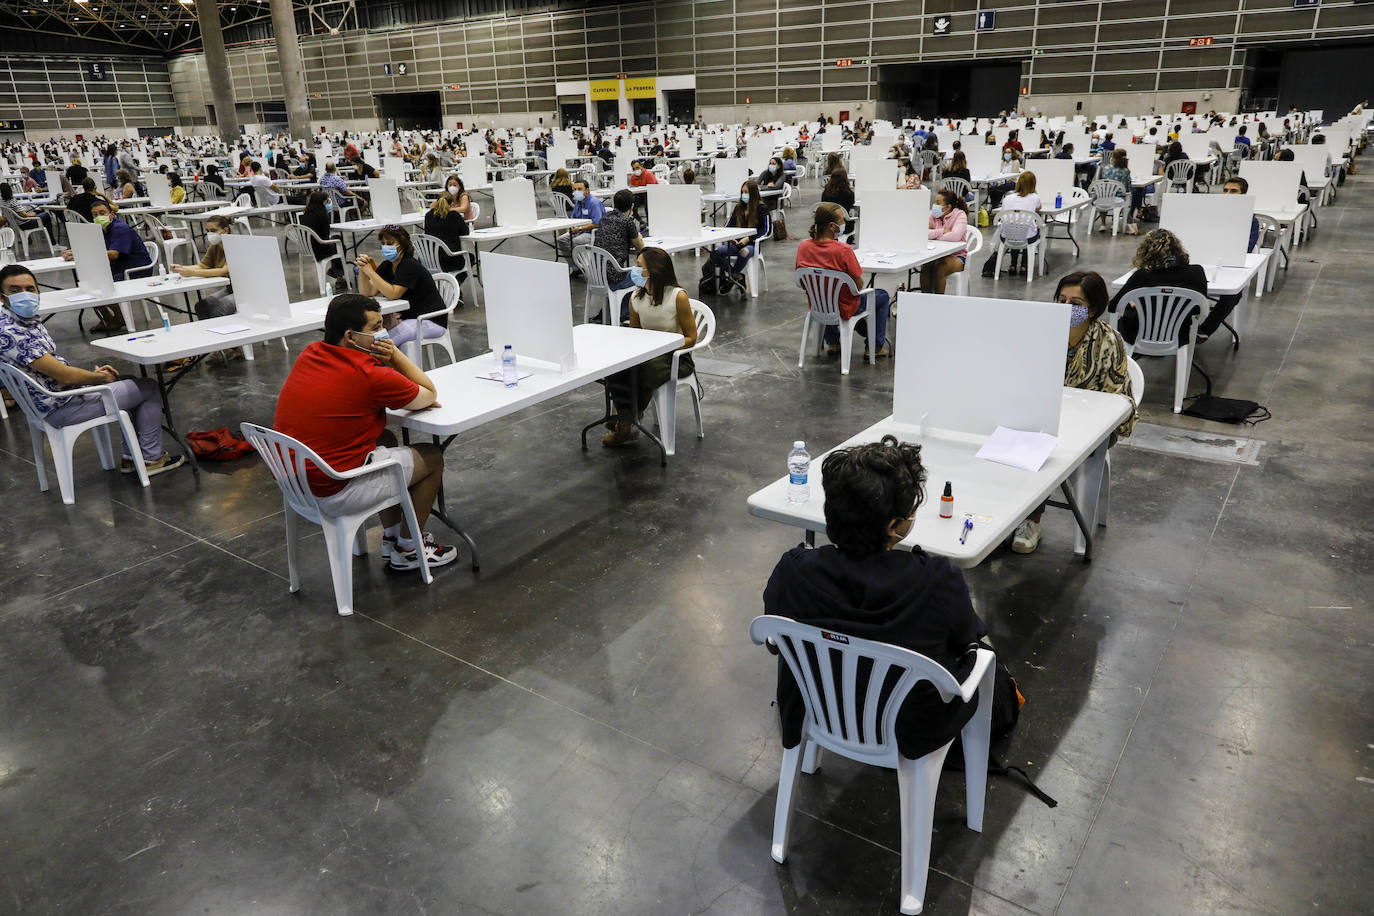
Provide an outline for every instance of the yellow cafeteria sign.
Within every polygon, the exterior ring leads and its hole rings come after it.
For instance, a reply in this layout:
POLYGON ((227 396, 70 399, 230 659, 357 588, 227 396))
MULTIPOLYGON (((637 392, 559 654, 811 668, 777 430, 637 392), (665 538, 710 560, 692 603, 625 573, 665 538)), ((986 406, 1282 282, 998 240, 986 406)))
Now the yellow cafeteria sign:
POLYGON ((630 99, 639 98, 656 98, 656 86, 654 77, 639 77, 624 80, 625 97, 630 99))
POLYGON ((590 95, 593 100, 602 99, 617 99, 620 95, 620 88, 618 80, 613 79, 609 80, 598 80, 590 81, 590 95))

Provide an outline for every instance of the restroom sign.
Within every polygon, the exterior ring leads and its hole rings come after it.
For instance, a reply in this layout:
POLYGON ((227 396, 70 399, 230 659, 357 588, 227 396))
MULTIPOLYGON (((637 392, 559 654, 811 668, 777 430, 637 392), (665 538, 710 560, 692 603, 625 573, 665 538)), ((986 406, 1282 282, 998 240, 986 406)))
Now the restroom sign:
POLYGON ((983 10, 976 13, 976 31, 991 31, 995 29, 995 11, 991 10, 983 10))

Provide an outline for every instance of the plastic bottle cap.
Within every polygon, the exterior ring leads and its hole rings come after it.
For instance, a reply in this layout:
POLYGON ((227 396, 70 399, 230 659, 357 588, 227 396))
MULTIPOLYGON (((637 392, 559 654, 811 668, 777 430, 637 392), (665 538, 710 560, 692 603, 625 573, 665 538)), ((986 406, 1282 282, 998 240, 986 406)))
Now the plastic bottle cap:
POLYGON ((804 442, 801 440, 796 440, 793 445, 794 449, 804 449, 804 442))
POLYGON ((945 484, 943 494, 944 497, 952 497, 952 482, 948 481, 945 484))

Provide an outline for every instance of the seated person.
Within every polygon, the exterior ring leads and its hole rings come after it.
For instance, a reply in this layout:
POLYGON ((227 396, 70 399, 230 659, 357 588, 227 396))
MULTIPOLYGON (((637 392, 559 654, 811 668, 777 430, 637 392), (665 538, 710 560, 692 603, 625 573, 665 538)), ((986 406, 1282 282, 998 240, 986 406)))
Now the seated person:
POLYGON ((921 185, 921 177, 920 170, 915 167, 910 158, 903 157, 900 161, 898 175, 896 183, 896 189, 919 189, 921 185))
POLYGON ((68 209, 82 216, 87 222, 91 222, 91 205, 98 201, 109 203, 103 195, 96 193, 96 180, 88 175, 81 183, 82 191, 71 198, 67 204, 68 209))
POLYGON ((573 186, 573 195, 574 203, 571 218, 581 220, 591 220, 593 227, 572 228, 567 234, 559 236, 557 243, 559 251, 566 256, 570 256, 573 245, 591 244, 592 240, 592 233, 602 220, 604 213, 604 205, 598 197, 591 193, 588 181, 580 174, 573 186))
POLYGON ((175 205, 183 203, 185 200, 186 191, 182 180, 179 175, 174 172, 168 172, 168 178, 171 202, 175 205))
MULTIPOLYGON (((1189 263, 1187 253, 1178 238, 1167 229, 1155 229, 1143 236, 1132 263, 1135 269, 1121 289, 1111 299, 1107 310, 1116 313, 1120 304, 1125 303, 1116 323, 1117 329, 1126 343, 1134 343, 1139 330, 1139 319, 1129 294, 1134 290, 1151 287, 1168 287, 1189 289, 1205 297, 1209 286, 1203 266, 1189 263)), ((1182 321, 1179 332, 1179 344, 1188 343, 1192 317, 1182 321)))
POLYGON ((753 228, 753 233, 746 241, 736 239, 715 247, 713 251, 713 258, 727 270, 736 283, 743 284, 745 266, 756 250, 755 240, 769 232, 769 217, 760 197, 758 185, 752 180, 748 180, 741 186, 739 197, 726 224, 726 228, 753 228))
MULTIPOLYGON (((593 244, 611 254, 617 264, 626 265, 631 264, 631 252, 644 249, 644 244, 638 223, 632 215, 636 195, 622 187, 612 198, 613 210, 605 212, 593 236, 593 244)), ((606 279, 610 291, 628 290, 634 286, 629 271, 612 269, 606 279)), ((622 323, 629 320, 628 304, 622 301, 620 319, 622 323)), ((594 323, 601 319, 600 313, 590 320, 594 323)))
MULTIPOLYGON (((780 557, 763 592, 764 613, 789 617, 806 624, 915 651, 942 665, 961 683, 972 672, 978 639, 987 631, 975 613, 962 573, 947 559, 926 554, 919 548, 893 549, 910 532, 915 515, 924 502, 925 470, 921 462, 921 447, 886 436, 882 441, 835 450, 822 463, 826 533, 832 544, 812 549, 800 544, 780 557)), ((896 715, 895 734, 901 755, 918 759, 952 741, 975 713, 979 700, 966 703, 957 697, 945 704, 930 683, 917 683, 896 715)), ((793 748, 799 743, 806 705, 787 663, 778 660, 777 697, 783 746, 793 748)))
MULTIPOLYGON (((126 279, 128 270, 147 267, 152 263, 146 244, 134 229, 126 222, 113 216, 111 204, 102 200, 91 205, 92 222, 102 228, 113 279, 117 281, 126 279)), ((122 313, 116 306, 97 306, 96 311, 102 320, 90 329, 95 333, 120 333, 126 330, 122 313)), ((69 249, 60 253, 64 259, 70 261, 74 259, 74 253, 69 249)))
POLYGON ((471 232, 469 223, 457 209, 455 198, 448 190, 440 193, 426 213, 424 223, 424 233, 439 239, 451 251, 455 252, 455 256, 440 255, 440 267, 444 272, 453 273, 457 272, 460 282, 466 279, 466 273, 459 271, 465 260, 456 254, 462 251, 462 239, 471 232))
POLYGON ((329 192, 336 210, 344 206, 357 205, 359 214, 366 212, 369 208, 367 200, 349 188, 344 178, 339 174, 337 164, 331 161, 326 163, 325 172, 320 179, 320 190, 329 192))
POLYGON ((344 266, 337 257, 340 250, 330 242, 332 235, 332 223, 335 206, 332 193, 326 191, 322 188, 309 193, 306 199, 304 211, 300 212, 299 223, 311 230, 320 240, 311 242, 313 260, 318 263, 334 257, 327 270, 327 275, 337 284, 341 283, 347 287, 344 266))
POLYGON ((215 185, 222 191, 225 187, 225 183, 218 166, 214 164, 208 164, 205 168, 205 173, 202 179, 204 182, 215 185))
POLYGON ((551 194, 562 195, 571 207, 573 200, 573 182, 567 169, 559 167, 550 178, 549 185, 551 194))
MULTIPOLYGON (((929 222, 928 238, 937 241, 965 241, 967 237, 968 214, 967 205, 962 196, 952 189, 941 189, 934 195, 929 222)), ((921 291, 941 294, 945 292, 948 277, 965 269, 967 250, 966 246, 963 250, 922 266, 921 271, 921 291)))
MULTIPOLYGON (((646 247, 640 251, 636 265, 630 271, 630 277, 637 290, 628 296, 630 327, 679 333, 684 337, 683 349, 694 346, 697 339, 697 328, 687 292, 678 285, 671 256, 660 248, 646 247)), ((643 413, 657 388, 669 380, 672 364, 672 352, 653 358, 630 369, 612 375, 606 382, 616 411, 612 430, 602 441, 604 447, 622 447, 638 439, 639 432, 636 422, 643 413)), ((691 354, 684 354, 679 361, 679 378, 690 375, 694 370, 691 354)))
MULTIPOLYGON (((797 250, 795 268, 820 268, 846 273, 853 279, 858 290, 863 288, 863 273, 853 249, 838 239, 847 219, 846 210, 834 203, 823 202, 816 209, 808 238, 801 241, 797 250)), ((874 359, 891 355, 886 340, 890 298, 886 290, 877 289, 869 309, 870 316, 874 321, 874 359)), ((847 321, 861 309, 860 295, 841 287, 839 306, 841 317, 847 321)), ((831 325, 824 328, 824 339, 829 355, 837 355, 841 352, 839 326, 831 325)), ((857 326, 861 334, 866 331, 866 317, 857 326)))
MULTIPOLYGON (((1125 232, 1130 235, 1137 235, 1139 230, 1134 218, 1142 207, 1148 188, 1134 188, 1128 164, 1128 152, 1122 148, 1116 148, 1110 154, 1110 164, 1103 166, 1099 174, 1099 180, 1113 181, 1120 185, 1122 191, 1120 196, 1125 197, 1129 192, 1130 204, 1127 212, 1125 232)), ((1099 213, 1099 231, 1108 231, 1108 222, 1111 217, 1111 212, 1099 213)))
POLYGON ((1247 129, 1246 125, 1242 125, 1238 127, 1236 136, 1233 143, 1234 146, 1251 146, 1251 139, 1246 135, 1247 129))
MULTIPOLYGON (((414 340, 421 330, 417 327, 419 316, 442 310, 446 307, 430 273, 415 256, 413 245, 407 230, 398 226, 389 226, 379 231, 378 240, 381 244, 381 263, 366 254, 357 256, 356 263, 359 270, 359 291, 365 296, 379 295, 388 300, 406 299, 409 307, 389 329, 390 341, 400 348, 414 340)), ((432 319, 423 319, 423 338, 438 338, 447 333, 448 315, 442 314, 432 319)))
POLYGON ((470 222, 474 221, 474 214, 472 200, 461 177, 452 175, 447 178, 445 187, 452 200, 451 207, 457 211, 464 219, 470 222))
MULTIPOLYGON (((316 452, 335 471, 350 471, 374 460, 397 459, 409 482, 409 497, 422 530, 429 515, 442 482, 443 456, 437 444, 401 446, 386 428, 386 408, 418 410, 437 405, 434 384, 386 335, 377 302, 367 296, 349 293, 332 298, 325 318, 324 339, 308 345, 296 360, 278 396, 272 428, 296 439, 316 452)), ((307 480, 322 509, 330 515, 348 514, 374 502, 386 486, 380 475, 369 475, 350 481, 337 481, 308 465, 307 480)), ((408 530, 398 505, 380 512, 383 529, 382 553, 392 571, 418 570, 421 533, 408 530)), ((424 534, 424 551, 430 567, 449 564, 458 556, 456 547, 437 544, 424 534)))
POLYGON ((122 200, 145 196, 142 189, 134 179, 129 171, 125 169, 121 169, 116 172, 117 186, 116 198, 122 200))
POLYGON ((757 183, 760 191, 775 190, 781 189, 786 183, 786 174, 781 158, 773 157, 769 162, 768 167, 761 172, 757 178, 757 183))
MULTIPOLYGON (((1037 213, 1044 207, 1036 189, 1037 185, 1036 178, 1033 172, 1026 171, 1021 173, 1012 192, 1005 195, 1001 203, 1002 212, 1018 210, 1037 213)), ((1024 274, 1029 265, 1022 263, 1027 252, 1013 249, 1011 251, 1009 274, 1019 272, 1024 274)), ((1027 239, 1028 243, 1035 242, 1040 234, 1038 228, 1033 228, 1027 239)), ((999 237, 1003 237, 999 228, 999 237)))
POLYGON ((15 215, 19 217, 18 225, 13 227, 16 231, 34 229, 42 225, 50 244, 53 234, 52 217, 50 211, 40 211, 32 210, 22 206, 14 199, 13 187, 6 182, 0 182, 0 202, 14 211, 15 215))
POLYGON ((646 168, 642 160, 637 159, 632 162, 629 183, 630 187, 642 187, 659 183, 650 168, 646 168))
MULTIPOLYGON (((222 244, 223 237, 231 233, 231 221, 227 216, 215 215, 206 220, 205 233, 206 251, 197 266, 175 264, 170 267, 171 272, 188 277, 229 277, 229 272, 222 244)), ((201 320, 233 314, 237 311, 231 286, 201 298, 195 305, 196 314, 201 320)))
MULTIPOLYGON (((1138 419, 1134 404, 1125 343, 1120 335, 1102 320, 1108 305, 1107 286, 1100 275, 1090 271, 1075 271, 1058 280, 1054 301, 1072 306, 1064 384, 1068 387, 1122 394, 1133 401, 1131 413, 1111 435, 1108 445, 1114 445, 1119 439, 1130 435, 1138 419)), ((1043 533, 1042 517, 1045 507, 1044 503, 1018 526, 1013 535, 1012 550, 1017 553, 1031 553, 1036 549, 1043 533)))
MULTIPOLYGON (((110 385, 120 409, 128 412, 133 423, 146 470, 150 477, 181 466, 185 460, 183 455, 172 457, 163 448, 161 400, 156 382, 148 378, 119 379, 119 372, 109 365, 96 366, 92 371, 71 366, 57 354, 53 340, 37 313, 40 301, 37 280, 26 266, 13 264, 0 269, 0 295, 6 307, 0 310, 0 359, 33 377, 47 388, 54 391, 97 385, 110 385)), ((60 428, 88 421, 105 414, 105 404, 95 394, 58 400, 35 394, 35 401, 47 424, 60 428)), ((121 461, 121 472, 135 473, 132 457, 126 454, 121 461)))
POLYGON ((249 180, 249 187, 253 194, 256 205, 261 207, 274 206, 282 202, 281 189, 267 176, 263 172, 262 163, 254 161, 252 165, 252 175, 249 180))
MULTIPOLYGON (((826 182, 821 192, 821 202, 838 204, 847 214, 855 208, 855 194, 845 168, 842 166, 828 173, 826 182)), ((854 232, 854 220, 848 220, 844 226, 843 235, 847 236, 854 232)))

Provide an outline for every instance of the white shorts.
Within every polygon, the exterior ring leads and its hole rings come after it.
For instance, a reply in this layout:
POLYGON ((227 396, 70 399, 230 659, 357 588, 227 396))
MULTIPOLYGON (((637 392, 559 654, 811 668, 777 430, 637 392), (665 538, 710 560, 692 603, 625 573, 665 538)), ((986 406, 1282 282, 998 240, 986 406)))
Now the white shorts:
MULTIPOLYGON (((343 489, 332 495, 318 498, 318 504, 325 513, 334 516, 348 515, 363 511, 374 505, 392 490, 391 475, 383 473, 372 473, 348 482, 343 489)), ((395 458, 400 464, 407 484, 412 480, 415 463, 415 454, 409 446, 392 447, 378 446, 369 455, 363 465, 395 458)))

